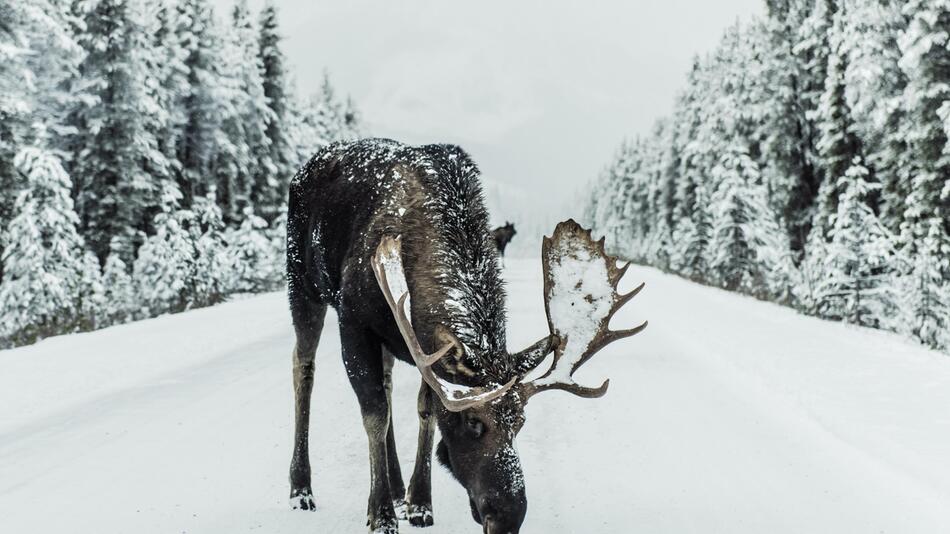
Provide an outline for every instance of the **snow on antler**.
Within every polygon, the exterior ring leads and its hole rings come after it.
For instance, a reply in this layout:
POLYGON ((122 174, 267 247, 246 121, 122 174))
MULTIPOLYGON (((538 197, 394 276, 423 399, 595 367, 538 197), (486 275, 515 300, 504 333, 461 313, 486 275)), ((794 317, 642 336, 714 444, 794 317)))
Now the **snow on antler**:
POLYGON ((613 314, 636 295, 644 285, 623 296, 615 289, 630 264, 618 268, 614 257, 608 256, 604 249, 604 240, 594 241, 590 233, 571 219, 558 224, 552 236, 543 238, 542 259, 544 274, 544 296, 549 328, 560 339, 551 368, 541 377, 525 385, 528 396, 545 389, 562 389, 584 397, 599 397, 606 392, 609 379, 597 388, 588 388, 576 384, 571 376, 599 350, 613 341, 634 335, 646 327, 646 322, 634 329, 611 331, 608 326, 613 314))

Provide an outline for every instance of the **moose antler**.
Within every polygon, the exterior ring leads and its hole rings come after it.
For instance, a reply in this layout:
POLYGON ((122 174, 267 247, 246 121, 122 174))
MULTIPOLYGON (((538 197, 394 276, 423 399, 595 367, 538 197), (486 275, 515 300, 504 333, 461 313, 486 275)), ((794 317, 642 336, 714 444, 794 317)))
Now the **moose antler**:
POLYGON ((632 329, 610 330, 607 325, 618 310, 640 292, 644 284, 624 295, 617 293, 617 286, 630 264, 617 268, 616 258, 607 255, 604 249, 604 239, 594 242, 590 233, 571 219, 558 224, 552 236, 544 238, 542 246, 545 308, 551 333, 560 338, 551 368, 539 378, 520 385, 525 400, 538 392, 551 389, 560 389, 585 398, 595 398, 605 395, 610 379, 604 381, 600 387, 592 388, 579 385, 572 379, 573 373, 602 348, 614 341, 635 335, 647 327, 647 321, 632 329))
POLYGON ((409 304, 409 293, 402 262, 400 237, 384 236, 377 248, 376 253, 371 260, 372 267, 383 294, 392 311, 400 332, 423 379, 441 400, 446 409, 456 412, 491 401, 503 395, 514 385, 516 378, 512 378, 507 384, 494 388, 470 387, 449 382, 437 376, 431 366, 455 347, 455 342, 450 342, 433 354, 428 354, 422 349, 416 336, 406 310, 409 304), (401 294, 397 303, 393 294, 401 294))

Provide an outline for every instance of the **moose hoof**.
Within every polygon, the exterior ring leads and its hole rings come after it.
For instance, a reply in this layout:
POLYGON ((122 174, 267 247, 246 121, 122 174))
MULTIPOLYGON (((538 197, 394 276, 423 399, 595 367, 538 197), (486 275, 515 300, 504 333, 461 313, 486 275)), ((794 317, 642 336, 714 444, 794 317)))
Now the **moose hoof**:
POLYGON ((393 501, 393 505, 395 516, 398 520, 404 520, 408 519, 407 510, 407 502, 403 499, 397 499, 393 501))
POLYGON ((290 500, 291 508, 295 510, 297 509, 304 510, 315 511, 316 507, 314 501, 311 488, 309 487, 294 489, 291 491, 290 500))
POLYGON ((408 519, 411 525, 415 527, 428 527, 434 524, 433 514, 430 505, 426 505, 408 504, 408 519))
POLYGON ((398 522, 393 518, 389 519, 385 519, 370 521, 369 532, 373 534, 398 534, 398 522))

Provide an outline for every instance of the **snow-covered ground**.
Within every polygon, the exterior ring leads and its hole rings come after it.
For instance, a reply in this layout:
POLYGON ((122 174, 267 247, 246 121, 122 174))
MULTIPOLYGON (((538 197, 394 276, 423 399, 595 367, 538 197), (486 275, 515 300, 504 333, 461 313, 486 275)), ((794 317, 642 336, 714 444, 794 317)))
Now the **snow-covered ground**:
MULTIPOLYGON (((557 391, 532 399, 519 443, 528 485, 529 509, 523 532, 806 533, 950 532, 950 358, 887 334, 800 316, 790 310, 689 283, 650 269, 632 268, 624 285, 645 280, 648 287, 614 320, 630 326, 648 318, 651 326, 640 335, 607 348, 579 373, 579 379, 594 386, 609 375, 612 388, 602 400, 583 400, 557 391)), ((366 442, 356 403, 339 360, 339 339, 331 317, 318 352, 311 452, 318 512, 290 511, 286 477, 292 438, 291 327, 283 294, 276 293, 96 332, 50 339, 35 346, 0 352, 0 531, 14 533, 362 533, 369 482, 366 442)), ((508 260, 510 343, 517 349, 544 333, 539 260, 508 260)), ((463 491, 441 468, 433 469, 435 525, 429 534, 476 532, 463 491)), ((403 364, 396 369, 395 426, 404 473, 410 473, 414 456, 417 371, 403 364)))

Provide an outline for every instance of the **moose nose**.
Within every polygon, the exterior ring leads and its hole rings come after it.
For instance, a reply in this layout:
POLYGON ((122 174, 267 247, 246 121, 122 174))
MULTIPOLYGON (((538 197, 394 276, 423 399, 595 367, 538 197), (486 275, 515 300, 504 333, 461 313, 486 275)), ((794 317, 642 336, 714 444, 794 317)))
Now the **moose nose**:
POLYGON ((526 501, 523 495, 504 495, 496 491, 490 491, 477 498, 478 509, 485 534, 517 534, 525 514, 526 506, 526 501))
POLYGON ((518 534, 521 525, 506 525, 491 515, 483 516, 483 522, 484 534, 518 534))

